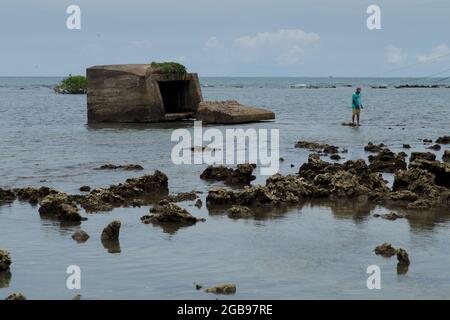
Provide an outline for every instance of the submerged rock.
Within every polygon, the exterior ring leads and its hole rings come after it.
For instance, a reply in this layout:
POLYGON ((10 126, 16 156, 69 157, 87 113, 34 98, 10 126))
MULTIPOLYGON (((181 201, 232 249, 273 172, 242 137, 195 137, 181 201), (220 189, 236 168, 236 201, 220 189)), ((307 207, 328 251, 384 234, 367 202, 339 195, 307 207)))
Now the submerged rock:
POLYGON ((224 294, 229 295, 227 294, 232 294, 236 293, 236 285, 231 283, 227 283, 229 284, 223 284, 212 287, 205 289, 205 292, 209 293, 218 294, 224 294))
POLYGON ((217 166, 209 166, 204 170, 200 176, 201 179, 208 180, 214 180, 225 181, 226 184, 234 185, 243 184, 248 184, 256 178, 253 174, 254 169, 257 168, 255 164, 247 164, 239 164, 236 169, 229 168, 223 165, 217 166))
POLYGON ((121 227, 121 222, 117 220, 114 220, 103 229, 101 236, 101 240, 104 241, 115 241, 119 240, 120 229, 121 227))
POLYGON ((342 157, 337 154, 332 154, 331 156, 330 154, 330 159, 335 160, 340 160, 341 158, 342 157))
POLYGON ((295 144, 295 148, 307 149, 309 150, 320 151, 325 154, 335 154, 339 152, 339 148, 336 146, 331 145, 327 144, 323 144, 307 141, 299 141, 295 144))
POLYGON ((403 148, 408 149, 412 148, 411 147, 411 145, 409 144, 403 144, 403 148))
POLYGON ((376 255, 380 255, 386 257, 390 257, 396 255, 397 251, 390 243, 383 243, 383 244, 376 247, 375 250, 374 249, 376 255))
POLYGON ((157 224, 168 224, 166 223, 181 224, 192 225, 196 223, 202 221, 206 220, 202 218, 197 218, 193 216, 186 210, 166 200, 161 200, 157 205, 153 207, 150 211, 152 214, 141 217, 141 221, 145 224, 150 224, 148 223, 157 224))
POLYGON ((3 288, 7 288, 10 286, 10 282, 12 277, 12 275, 10 271, 1 271, 0 269, 0 289, 3 288))
POLYGON ((398 170, 406 169, 407 166, 404 155, 397 155, 388 149, 383 149, 375 156, 369 156, 369 160, 370 164, 369 167, 372 171, 377 172, 385 172, 392 173, 398 170))
POLYGON ((51 217, 63 221, 72 221, 77 222, 83 220, 79 213, 79 209, 77 207, 72 201, 68 195, 62 192, 60 192, 55 194, 51 194, 45 197, 40 203, 39 213, 43 216, 51 217))
POLYGON ((439 137, 436 141, 436 143, 443 144, 450 144, 450 136, 441 136, 443 137, 439 137))
POLYGON ((9 252, 5 250, 0 250, 0 272, 2 272, 9 271, 11 263, 12 263, 11 257, 9 252))
POLYGON ((5 298, 5 300, 26 300, 26 297, 21 293, 14 293, 5 298))
POLYGON ((236 219, 245 218, 249 218, 254 217, 254 212, 249 208, 245 206, 232 206, 228 211, 228 217, 231 218, 236 219))
POLYGON ((91 189, 91 187, 89 186, 83 186, 79 188, 80 191, 85 192, 89 192, 91 189))
POLYGON ((396 221, 394 220, 405 218, 405 216, 403 215, 398 214, 394 212, 390 212, 392 213, 385 214, 379 215, 381 214, 375 214, 374 217, 380 217, 387 220, 396 221))
POLYGON ((111 164, 106 164, 94 169, 97 170, 115 170, 119 169, 127 171, 140 171, 145 169, 140 165, 138 164, 117 165, 111 164))
POLYGON ((85 231, 81 230, 76 232, 72 235, 72 239, 79 243, 83 243, 87 241, 90 237, 85 231))

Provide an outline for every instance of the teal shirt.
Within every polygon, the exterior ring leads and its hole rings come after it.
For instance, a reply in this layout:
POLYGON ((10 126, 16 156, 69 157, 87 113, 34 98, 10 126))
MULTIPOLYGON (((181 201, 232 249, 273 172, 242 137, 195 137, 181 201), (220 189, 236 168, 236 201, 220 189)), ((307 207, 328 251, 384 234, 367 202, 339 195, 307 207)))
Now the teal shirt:
POLYGON ((354 93, 352 96, 352 109, 359 108, 361 107, 361 94, 354 93))

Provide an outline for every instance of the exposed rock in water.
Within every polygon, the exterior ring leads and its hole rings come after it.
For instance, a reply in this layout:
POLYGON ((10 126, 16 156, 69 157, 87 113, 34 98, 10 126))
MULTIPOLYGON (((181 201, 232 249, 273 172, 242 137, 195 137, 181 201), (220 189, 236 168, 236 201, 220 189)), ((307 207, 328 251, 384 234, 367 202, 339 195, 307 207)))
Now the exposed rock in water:
POLYGON ((322 153, 329 154, 334 154, 338 153, 339 149, 337 146, 330 145, 326 144, 322 144, 308 141, 299 141, 295 144, 295 148, 308 149, 308 150, 321 151, 322 153))
POLYGON ((331 156, 330 154, 330 159, 335 160, 340 160, 341 158, 342 157, 337 154, 332 154, 331 156))
POLYGON ((51 194, 45 197, 40 203, 39 213, 43 216, 51 217, 63 221, 73 221, 75 222, 83 220, 79 213, 78 214, 79 210, 66 193, 60 192, 55 194, 51 194))
POLYGON ((209 288, 205 289, 205 292, 209 293, 220 294, 224 294, 229 295, 227 294, 232 294, 236 293, 236 285, 231 283, 227 284, 223 284, 219 285, 209 288))
POLYGON ((239 164, 236 169, 229 168, 221 165, 219 166, 208 166, 203 172, 200 176, 201 179, 208 180, 214 180, 225 181, 226 184, 233 185, 243 185, 248 184, 256 178, 253 174, 253 170, 257 167, 255 164, 247 164, 239 164))
POLYGON ((422 140, 424 144, 428 144, 433 142, 432 141, 431 139, 426 139, 426 138, 422 140))
POLYGON ((191 201, 197 199, 197 193, 194 191, 190 191, 192 192, 183 192, 173 195, 169 195, 163 198, 170 202, 174 202, 191 201))
POLYGON ((412 162, 416 160, 416 159, 420 159, 432 161, 436 160, 436 155, 430 152, 413 152, 411 153, 410 162, 412 162))
POLYGON ((438 144, 436 144, 434 145, 431 146, 427 148, 430 149, 437 151, 441 150, 441 146, 438 144))
POLYGON ((450 150, 445 150, 445 151, 442 158, 444 160, 442 161, 450 162, 450 150))
POLYGON ((236 101, 230 100, 232 101, 204 101, 199 103, 196 115, 197 120, 201 120, 205 123, 214 123, 227 124, 246 123, 267 120, 271 120, 275 118, 275 114, 271 111, 263 109, 243 105, 236 101))
POLYGON ((381 152, 386 146, 382 143, 381 143, 378 145, 376 145, 371 142, 369 142, 364 148, 365 151, 377 153, 377 152, 381 152))
POLYGON ((12 277, 12 275, 10 271, 0 271, 0 289, 3 288, 7 288, 10 286, 10 282, 12 277))
POLYGON ((153 207, 150 211, 152 214, 141 217, 141 221, 146 224, 152 223, 153 224, 169 224, 167 223, 179 224, 192 225, 200 221, 206 221, 202 218, 197 218, 193 216, 186 210, 166 200, 161 200, 157 205, 153 207))
POLYGON ((149 198, 161 197, 168 194, 168 179, 165 174, 157 170, 153 175, 146 175, 141 177, 128 179, 123 183, 116 185, 112 185, 108 188, 100 188, 92 190, 88 195, 83 196, 73 197, 87 212, 109 211, 116 207, 131 205, 135 204, 137 200, 141 200, 141 204, 151 203, 149 198))
POLYGON ((26 300, 26 298, 23 294, 19 293, 14 293, 5 298, 5 300, 26 300))
POLYGON ((374 249, 376 255, 380 255, 386 257, 390 257, 396 255, 397 251, 390 243, 383 243, 383 244, 376 247, 375 250, 374 249))
POLYGON ((399 265, 408 266, 410 265, 410 262, 408 254, 404 249, 400 248, 396 251, 398 262, 399 265))
POLYGON ((0 272, 2 272, 9 271, 11 263, 12 263, 11 257, 9 252, 5 250, 0 250, 0 272))
POLYGON ((83 186, 79 188, 80 191, 85 192, 89 192, 91 190, 90 186, 83 186))
POLYGON ((408 170, 403 170, 396 172, 394 179, 393 188, 394 192, 390 195, 392 200, 394 200, 393 195, 398 196, 400 191, 403 191, 403 195, 407 196, 411 202, 407 204, 407 207, 413 209, 424 209, 432 207, 444 206, 448 207, 450 199, 450 191, 444 187, 438 186, 435 183, 435 178, 434 174, 422 169, 413 168, 408 170))
POLYGON ((444 162, 436 161, 438 160, 432 161, 418 159, 410 163, 409 168, 412 169, 418 169, 425 170, 433 174, 435 177, 434 181, 436 185, 445 187, 450 189, 450 164, 444 162))
POLYGON ((403 144, 403 148, 408 149, 412 148, 411 147, 410 144, 403 144))
POLYGON ((388 149, 383 149, 375 156, 371 155, 369 158, 370 165, 369 166, 370 169, 375 172, 385 172, 392 173, 398 170, 406 169, 407 166, 404 155, 397 155, 388 149))
POLYGON ((24 187, 26 188, 14 189, 14 191, 20 201, 26 201, 33 205, 35 205, 39 203, 42 199, 49 195, 53 194, 57 194, 60 192, 56 190, 46 187, 35 188, 31 187, 24 187))
POLYGON ((16 195, 12 190, 8 189, 4 189, 0 188, 0 204, 3 203, 7 203, 12 202, 16 200, 16 195))
POLYGON ((79 294, 76 295, 71 299, 77 301, 81 300, 82 296, 79 294))
POLYGON ((231 218, 235 219, 244 218, 249 218, 254 217, 254 212, 249 208, 245 206, 232 206, 228 211, 228 217, 231 218))
POLYGON ((343 164, 332 164, 321 160, 317 154, 311 154, 307 162, 301 166, 298 175, 290 175, 284 176, 277 174, 267 178, 265 186, 246 187, 244 190, 238 192, 221 188, 215 188, 210 190, 207 197, 207 205, 216 205, 275 206, 283 204, 292 205, 297 204, 304 199, 325 197, 336 198, 342 198, 357 197, 363 195, 368 195, 372 192, 386 193, 388 189, 384 180, 376 174, 371 172, 366 164, 363 160, 349 161, 343 164))
POLYGON ((450 144, 450 136, 442 136, 444 137, 439 137, 436 141, 436 143, 443 144, 450 144))
POLYGON ((104 241, 115 241, 119 240, 120 229, 121 227, 121 222, 117 220, 114 220, 103 229, 101 236, 101 240, 104 241))
POLYGON ((90 237, 85 231, 81 230, 76 232, 72 235, 72 239, 79 243, 83 243, 87 241, 90 237))
POLYGON ((117 165, 111 164, 106 164, 94 169, 97 170, 115 170, 119 169, 127 171, 140 171, 145 169, 140 165, 138 164, 117 165))
POLYGON ((195 201, 195 205, 197 208, 201 208, 203 204, 201 199, 197 199, 196 203, 195 201))

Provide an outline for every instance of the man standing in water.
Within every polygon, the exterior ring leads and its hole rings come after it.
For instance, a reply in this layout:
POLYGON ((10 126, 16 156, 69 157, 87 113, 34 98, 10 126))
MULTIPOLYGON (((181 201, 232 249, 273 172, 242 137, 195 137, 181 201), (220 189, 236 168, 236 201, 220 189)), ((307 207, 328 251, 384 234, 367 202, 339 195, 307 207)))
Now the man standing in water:
POLYGON ((352 124, 355 125, 355 115, 356 117, 357 123, 356 125, 359 126, 360 124, 360 111, 363 107, 361 101, 361 92, 362 90, 359 86, 356 90, 356 91, 352 96, 352 124))

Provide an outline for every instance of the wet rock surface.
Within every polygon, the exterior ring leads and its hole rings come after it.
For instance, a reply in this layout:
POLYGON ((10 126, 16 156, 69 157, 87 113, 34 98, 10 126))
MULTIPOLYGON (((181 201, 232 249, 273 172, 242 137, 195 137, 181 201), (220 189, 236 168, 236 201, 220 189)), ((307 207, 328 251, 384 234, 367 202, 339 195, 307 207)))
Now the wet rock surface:
POLYGON ((26 298, 23 294, 19 293, 14 293, 5 298, 5 300, 26 300, 26 298))
POLYGON ((163 198, 171 202, 175 202, 192 201, 198 198, 196 191, 192 191, 190 192, 183 192, 173 195, 169 195, 163 198))
POLYGON ((7 203, 12 202, 16 200, 16 195, 12 190, 8 189, 4 189, 0 188, 0 204, 3 203, 7 203))
POLYGON ((203 206, 203 203, 201 199, 197 199, 197 201, 195 203, 195 207, 200 208, 203 206))
POLYGON ((386 146, 382 143, 381 143, 377 145, 371 142, 369 142, 364 148, 365 151, 370 152, 377 153, 382 151, 386 146))
POLYGON ((114 220, 103 229, 101 236, 101 240, 104 241, 115 241, 119 240, 120 230, 121 226, 121 222, 117 220, 114 220))
POLYGON ((410 149, 411 147, 411 145, 409 144, 403 144, 402 148, 403 147, 405 149, 410 149))
POLYGON ((315 151, 320 152, 324 154, 336 154, 339 152, 339 148, 337 146, 326 144, 322 144, 314 142, 306 141, 299 141, 295 144, 295 148, 306 149, 310 150, 311 151, 315 151))
POLYGON ((87 241, 90 237, 85 231, 81 230, 76 232, 72 235, 72 239, 79 243, 83 243, 87 241))
POLYGON ((9 271, 11 263, 12 263, 11 257, 9 252, 5 250, 1 250, 0 248, 0 272, 4 272, 9 271))
POLYGON ((73 199, 83 207, 88 212, 109 211, 116 207, 129 206, 138 203, 135 201, 140 200, 140 204, 150 204, 156 198, 160 198, 168 194, 168 179, 165 174, 157 170, 153 175, 146 175, 141 177, 128 179, 123 183, 116 185, 112 185, 108 188, 100 188, 92 190, 88 195, 74 196, 73 199))
POLYGON ((70 221, 77 222, 83 220, 79 213, 79 210, 76 205, 72 202, 71 198, 66 193, 60 192, 55 194, 50 194, 41 200, 40 205, 39 212, 41 216, 54 218, 63 221, 70 221))
POLYGON ((166 200, 161 200, 157 205, 150 209, 151 214, 141 217, 141 221, 145 224, 175 224, 192 225, 196 223, 201 221, 205 221, 205 219, 195 217, 186 210, 166 200))
POLYGON ((409 266, 410 264, 409 256, 405 249, 399 248, 396 253, 398 262, 399 265, 404 266, 409 266))
POLYGON ((441 136, 443 137, 439 137, 436 141, 436 143, 441 144, 450 144, 450 136, 441 136))
POLYGON ((229 283, 227 284, 221 284, 213 287, 207 288, 204 291, 208 293, 219 294, 227 294, 225 295, 231 294, 235 294, 237 289, 235 284, 229 283))
POLYGON ((405 216, 400 214, 398 214, 394 212, 391 212, 387 214, 374 214, 374 217, 380 217, 387 220, 394 221, 398 219, 402 219, 406 217, 405 216))
POLYGON ((97 168, 94 169, 97 170, 118 170, 118 169, 126 171, 140 171, 145 169, 140 165, 138 164, 114 165, 115 164, 105 164, 97 168))
POLYGON ((87 192, 91 191, 91 187, 89 186, 83 186, 78 189, 82 192, 87 192))
POLYGON ((446 162, 450 162, 450 150, 445 150, 443 155, 442 160, 446 162))
POLYGON ((410 158, 410 162, 412 162, 418 159, 433 161, 436 160, 436 155, 430 152, 412 152, 410 158))
POLYGON ((437 151, 441 150, 441 146, 438 144, 434 144, 436 145, 433 145, 427 148, 429 149, 437 151))
POLYGON ((0 271, 0 289, 3 288, 8 288, 10 285, 11 280, 12 276, 11 272, 9 271, 0 271))
POLYGON ((407 165, 405 158, 403 154, 396 154, 388 149, 387 148, 381 150, 376 156, 370 155, 369 158, 369 163, 370 163, 369 167, 372 171, 377 172, 383 172, 392 173, 398 170, 406 169, 407 165))
POLYGON ((204 170, 200 176, 201 179, 206 180, 214 180, 223 181, 227 184, 232 185, 243 185, 248 184, 256 178, 253 174, 254 169, 256 168, 256 164, 249 164, 238 164, 236 170, 222 165, 218 166, 209 166, 204 170))
POLYGON ((41 201, 47 196, 53 194, 57 194, 60 192, 56 190, 45 186, 39 188, 29 187, 14 189, 14 191, 19 201, 24 201, 28 202, 33 205, 37 204, 41 201))
POLYGON ((391 257, 397 254, 397 249, 396 249, 389 243, 383 243, 383 244, 376 247, 374 251, 375 251, 375 254, 380 255, 384 257, 391 257))

